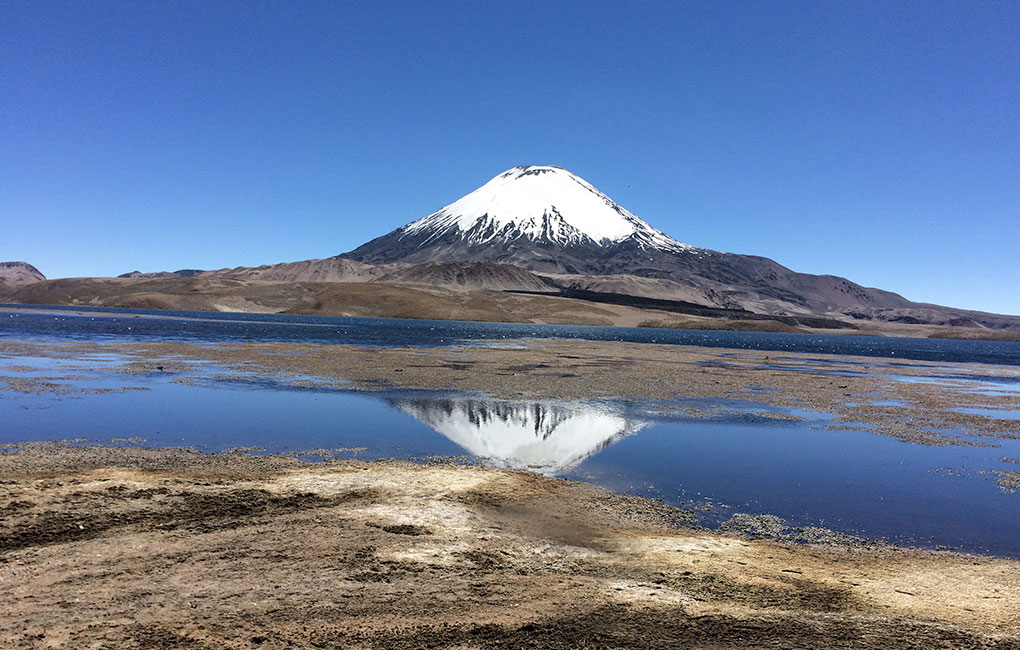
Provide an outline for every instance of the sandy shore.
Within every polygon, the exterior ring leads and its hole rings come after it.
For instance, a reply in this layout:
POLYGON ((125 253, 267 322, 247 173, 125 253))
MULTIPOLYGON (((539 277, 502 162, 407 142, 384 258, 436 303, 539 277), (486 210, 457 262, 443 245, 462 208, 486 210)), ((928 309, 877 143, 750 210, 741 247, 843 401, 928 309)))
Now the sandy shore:
POLYGON ((258 458, 242 454, 208 456, 189 451, 68 447, 42 443, 0 453, 0 599, 0 645, 5 647, 230 648, 673 648, 677 647, 1020 648, 1020 562, 971 556, 880 548, 803 546, 752 540, 688 527, 688 513, 650 501, 617 495, 592 486, 520 472, 448 465, 416 465, 400 462, 303 464, 291 458, 258 458))

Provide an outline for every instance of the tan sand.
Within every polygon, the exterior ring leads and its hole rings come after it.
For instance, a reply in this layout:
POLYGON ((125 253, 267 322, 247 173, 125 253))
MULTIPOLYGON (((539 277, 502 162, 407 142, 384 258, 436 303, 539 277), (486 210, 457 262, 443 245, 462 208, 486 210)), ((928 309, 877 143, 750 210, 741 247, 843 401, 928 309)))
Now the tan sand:
POLYGON ((685 527, 686 513, 645 500, 616 495, 591 486, 519 472, 446 465, 343 462, 309 465, 289 459, 231 455, 205 456, 189 451, 91 448, 30 445, 0 455, 0 600, 0 643, 3 647, 220 648, 755 648, 1016 648, 1020 642, 1020 563, 1006 560, 884 548, 829 548, 756 541, 685 527))

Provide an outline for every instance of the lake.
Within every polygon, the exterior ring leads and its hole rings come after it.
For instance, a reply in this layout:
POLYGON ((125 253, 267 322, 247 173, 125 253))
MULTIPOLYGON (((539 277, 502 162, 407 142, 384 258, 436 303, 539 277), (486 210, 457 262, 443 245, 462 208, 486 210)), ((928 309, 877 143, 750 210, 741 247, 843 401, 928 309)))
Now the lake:
MULTIPOLYGON (((793 526, 821 526, 850 534, 927 547, 948 546, 967 551, 1020 557, 1019 495, 1002 489, 986 471, 1019 469, 1006 458, 1020 458, 1020 441, 995 439, 992 446, 922 446, 860 430, 831 430, 827 413, 779 408, 748 400, 600 400, 580 401, 496 399, 479 394, 402 390, 355 392, 327 386, 299 386, 282 379, 254 375, 225 378, 212 363, 180 373, 119 374, 108 371, 118 356, 69 360, 23 355, 0 357, 0 376, 48 380, 56 388, 34 394, 0 389, 0 443, 63 439, 115 445, 187 446, 214 453, 240 447, 251 453, 295 453, 308 460, 337 457, 422 459, 441 455, 592 482, 618 491, 654 497, 699 510, 703 524, 714 526, 736 513, 774 514, 793 526), (718 407, 710 417, 685 416, 683 407, 701 408, 718 407)), ((396 346, 511 344, 514 339, 547 337, 634 341, 813 353, 822 364, 826 353, 952 362, 972 354, 986 362, 1020 366, 1020 345, 1013 343, 862 337, 713 332, 183 312, 20 308, 0 315, 0 341, 181 340, 196 342, 281 341, 396 346)), ((1013 392, 1020 388, 1020 376, 1000 377, 973 382, 973 390, 1013 392)), ((955 376, 941 367, 930 380, 955 376)))

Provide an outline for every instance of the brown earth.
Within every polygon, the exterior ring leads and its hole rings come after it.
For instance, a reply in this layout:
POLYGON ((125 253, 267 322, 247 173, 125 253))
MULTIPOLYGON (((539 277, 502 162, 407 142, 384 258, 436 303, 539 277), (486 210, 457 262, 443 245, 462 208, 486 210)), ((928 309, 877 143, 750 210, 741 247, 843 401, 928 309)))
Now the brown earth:
POLYGON ((989 340, 1012 341, 1020 341, 1020 332, 1012 332, 964 328, 958 327, 956 328, 937 328, 928 335, 931 338, 963 339, 972 340, 989 340))
MULTIPOLYGON (((293 313, 297 314, 563 324, 793 332, 802 333, 848 334, 1016 340, 1015 331, 868 321, 852 321, 857 330, 820 330, 786 325, 773 320, 747 321, 686 315, 680 316, 671 312, 551 296, 515 294, 497 290, 455 288, 398 283, 350 281, 263 281, 229 277, 229 269, 220 276, 127 278, 74 278, 42 281, 19 285, 0 282, 0 302, 65 305, 260 313, 293 313)), ((313 277, 310 270, 296 263, 266 267, 267 278, 283 272, 275 267, 282 266, 296 278, 313 277)), ((457 275, 446 265, 441 273, 457 275)), ((514 280, 525 287, 527 278, 514 280)), ((260 269, 244 269, 246 274, 260 269)))
POLYGON ((20 303, 138 308, 305 314, 509 322, 569 323, 591 325, 634 325, 651 317, 667 317, 669 313, 612 305, 602 305, 552 296, 511 294, 500 291, 457 291, 446 288, 363 282, 314 282, 266 283, 219 278, 92 278, 53 280, 4 290, 0 286, 0 300, 20 303))
POLYGON ((208 456, 189 451, 64 447, 42 443, 0 453, 0 595, 0 646, 18 648, 671 648, 1020 648, 1020 563, 1008 560, 884 548, 802 546, 741 538, 688 527, 689 513, 646 500, 616 495, 595 487, 526 473, 439 464, 423 466, 397 462, 302 464, 292 459, 231 454, 208 456))
POLYGON ((554 288, 539 276, 516 266, 487 262, 452 262, 429 262, 395 269, 378 278, 378 282, 433 286, 465 291, 470 290, 514 290, 555 292, 554 288))
POLYGON ((237 267, 203 272, 203 275, 212 275, 231 279, 278 282, 363 282, 371 280, 385 271, 385 267, 378 267, 362 264, 352 260, 331 258, 327 259, 314 259, 297 262, 266 265, 255 267, 237 267))

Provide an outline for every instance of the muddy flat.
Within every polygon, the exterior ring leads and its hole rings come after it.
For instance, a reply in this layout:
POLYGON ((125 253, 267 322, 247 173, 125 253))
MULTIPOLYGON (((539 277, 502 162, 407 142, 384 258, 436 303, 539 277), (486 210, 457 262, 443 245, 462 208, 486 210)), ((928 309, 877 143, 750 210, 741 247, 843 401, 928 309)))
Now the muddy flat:
POLYGON ((419 465, 397 462, 304 464, 289 458, 202 454, 179 450, 121 449, 44 445, 27 445, 0 455, 0 522, 0 644, 5 647, 230 648, 672 648, 679 647, 1014 648, 1020 646, 1020 563, 1003 559, 876 547, 820 547, 751 540, 690 527, 689 513, 648 500, 622 496, 592 486, 523 472, 441 464, 419 465))

